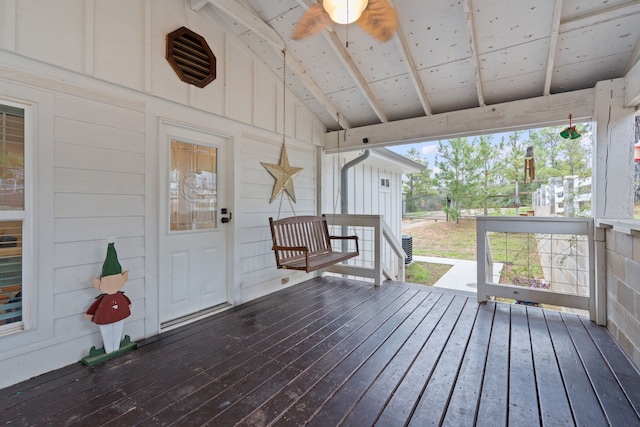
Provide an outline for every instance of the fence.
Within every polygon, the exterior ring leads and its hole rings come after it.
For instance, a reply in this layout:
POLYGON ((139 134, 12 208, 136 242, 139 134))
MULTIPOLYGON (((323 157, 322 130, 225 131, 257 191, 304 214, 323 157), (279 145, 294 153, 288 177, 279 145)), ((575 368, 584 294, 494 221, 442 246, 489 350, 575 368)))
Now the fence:
POLYGON ((548 184, 544 184, 532 193, 532 204, 535 216, 591 217, 591 177, 582 179, 577 176, 567 176, 563 178, 548 178, 548 184))

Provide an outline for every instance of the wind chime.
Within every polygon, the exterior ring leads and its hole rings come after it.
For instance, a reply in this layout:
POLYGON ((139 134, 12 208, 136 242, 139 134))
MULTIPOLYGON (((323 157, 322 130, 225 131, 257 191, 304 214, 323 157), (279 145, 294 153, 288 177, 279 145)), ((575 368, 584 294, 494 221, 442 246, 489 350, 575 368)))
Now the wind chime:
POLYGON ((527 184, 527 179, 528 177, 531 184, 535 179, 535 161, 533 151, 534 151, 533 146, 528 146, 526 150, 524 162, 524 183, 527 184))

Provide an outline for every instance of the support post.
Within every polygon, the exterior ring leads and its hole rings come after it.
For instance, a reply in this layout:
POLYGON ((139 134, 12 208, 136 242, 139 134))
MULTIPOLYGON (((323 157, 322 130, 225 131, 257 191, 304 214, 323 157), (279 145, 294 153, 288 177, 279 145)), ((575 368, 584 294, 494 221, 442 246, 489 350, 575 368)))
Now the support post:
POLYGON ((595 136, 593 144, 593 166, 592 209, 593 217, 597 219, 628 219, 633 218, 633 207, 634 125, 634 108, 625 108, 624 104, 625 86, 625 80, 622 78, 598 82, 595 87, 595 136))

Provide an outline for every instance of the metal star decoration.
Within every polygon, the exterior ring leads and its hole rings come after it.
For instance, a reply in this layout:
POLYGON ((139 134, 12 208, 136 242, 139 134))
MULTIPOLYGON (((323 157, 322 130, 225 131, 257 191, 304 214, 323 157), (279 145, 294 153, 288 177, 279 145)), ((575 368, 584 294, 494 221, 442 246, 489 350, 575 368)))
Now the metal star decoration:
POLYGON ((294 178, 304 169, 290 166, 285 143, 283 142, 280 161, 280 164, 271 164, 263 162, 260 162, 262 165, 276 180, 271 196, 270 203, 271 203, 284 191, 296 203, 296 198, 293 183, 294 178))

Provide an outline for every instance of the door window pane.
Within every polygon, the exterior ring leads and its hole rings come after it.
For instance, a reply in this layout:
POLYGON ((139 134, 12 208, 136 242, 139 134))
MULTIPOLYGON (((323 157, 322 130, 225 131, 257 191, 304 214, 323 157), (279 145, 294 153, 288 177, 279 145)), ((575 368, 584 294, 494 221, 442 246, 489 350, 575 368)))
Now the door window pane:
POLYGON ((171 164, 169 181, 170 219, 170 227, 171 231, 217 229, 217 149, 181 141, 171 140, 171 164))

